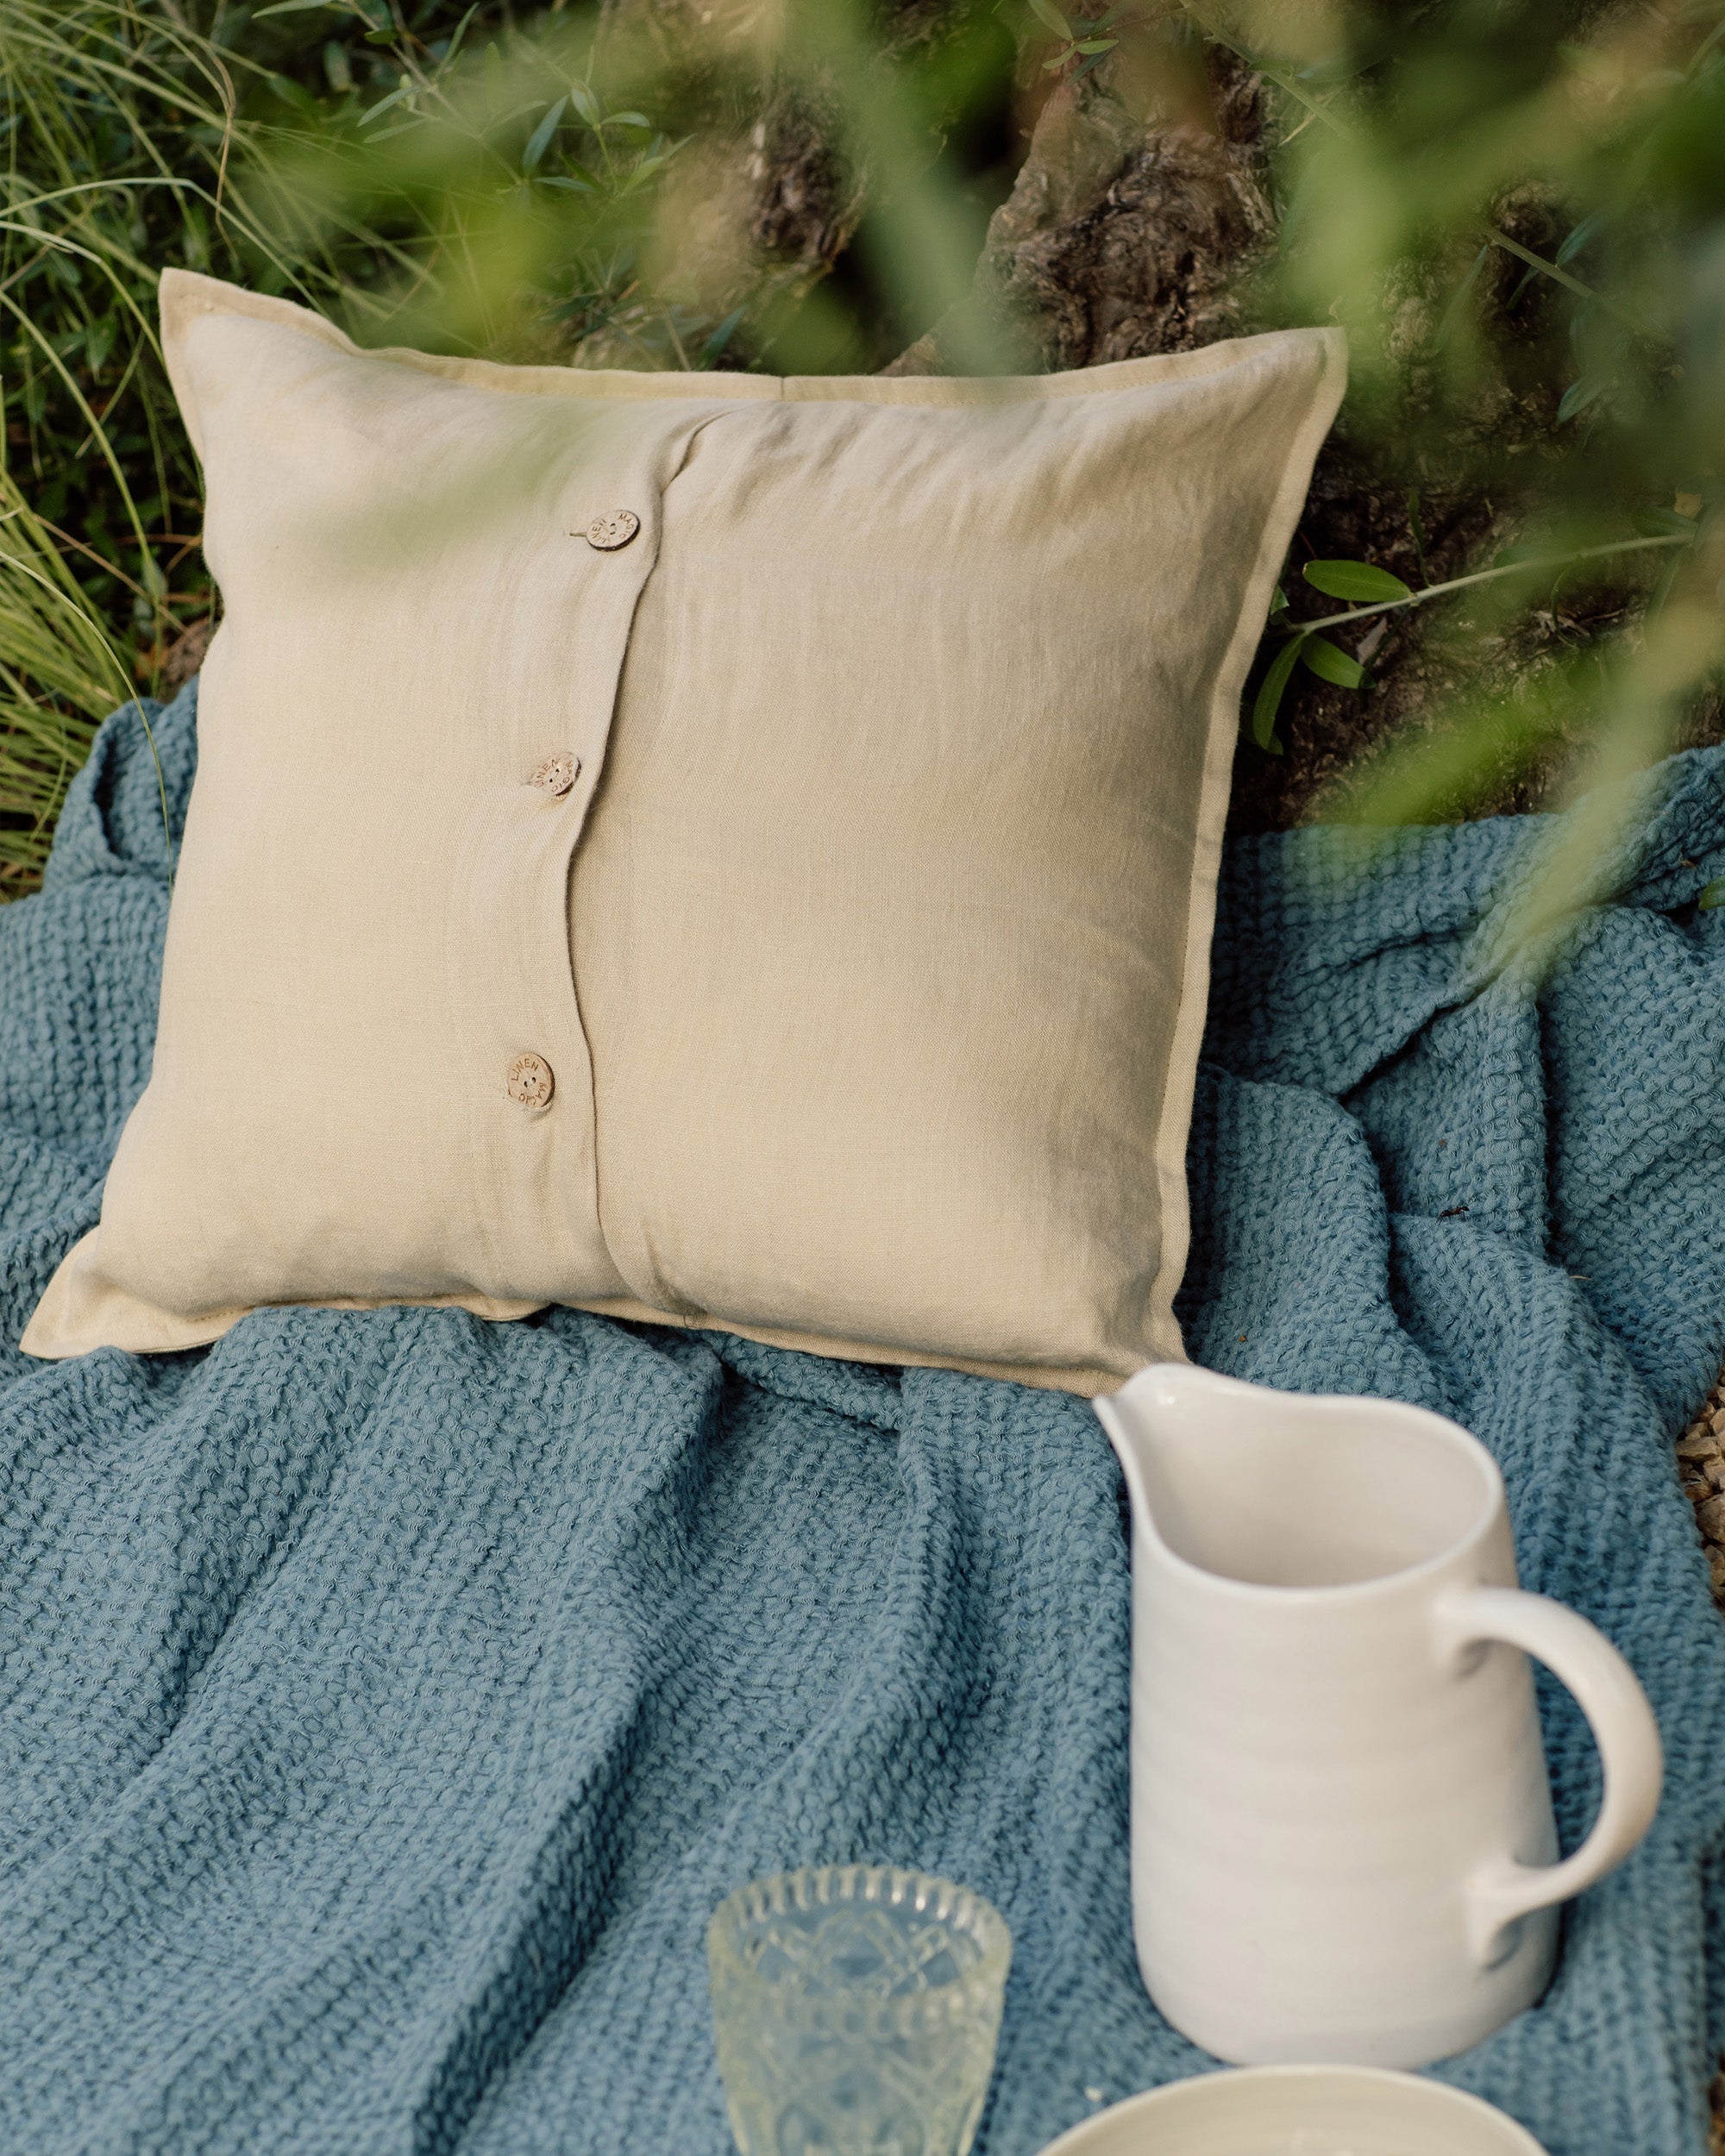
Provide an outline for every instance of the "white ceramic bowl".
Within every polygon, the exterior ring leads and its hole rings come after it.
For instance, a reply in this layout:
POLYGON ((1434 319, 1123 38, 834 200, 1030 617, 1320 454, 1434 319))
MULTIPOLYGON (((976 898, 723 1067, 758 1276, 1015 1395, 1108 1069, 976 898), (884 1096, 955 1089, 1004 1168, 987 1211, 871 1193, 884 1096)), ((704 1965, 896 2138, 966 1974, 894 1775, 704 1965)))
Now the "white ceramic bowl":
POLYGON ((1311 2065, 1219 2071, 1171 2084, 1124 2101, 1070 2129, 1045 2148, 1041 2156, 1546 2156, 1539 2142, 1506 2115, 1477 2097, 1413 2074, 1384 2070, 1311 2065))

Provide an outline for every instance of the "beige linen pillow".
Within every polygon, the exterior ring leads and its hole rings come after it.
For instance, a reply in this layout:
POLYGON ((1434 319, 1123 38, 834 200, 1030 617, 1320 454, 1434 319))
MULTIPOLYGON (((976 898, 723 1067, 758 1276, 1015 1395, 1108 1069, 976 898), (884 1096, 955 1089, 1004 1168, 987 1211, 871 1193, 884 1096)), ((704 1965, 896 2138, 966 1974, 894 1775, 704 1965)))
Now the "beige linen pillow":
POLYGON ((999 381, 626 375, 363 351, 308 311, 173 271, 161 289, 166 354, 208 486, 205 551, 226 605, 200 692, 200 761, 170 912, 153 1075, 119 1142, 98 1226, 66 1259, 24 1335, 34 1355, 205 1343, 259 1304, 451 1303, 503 1319, 550 1303, 727 1328, 779 1344, 1095 1391, 1182 1347, 1170 1307, 1188 1244, 1184 1157, 1239 689, 1345 367, 1339 333, 1303 329, 1053 377, 999 381))

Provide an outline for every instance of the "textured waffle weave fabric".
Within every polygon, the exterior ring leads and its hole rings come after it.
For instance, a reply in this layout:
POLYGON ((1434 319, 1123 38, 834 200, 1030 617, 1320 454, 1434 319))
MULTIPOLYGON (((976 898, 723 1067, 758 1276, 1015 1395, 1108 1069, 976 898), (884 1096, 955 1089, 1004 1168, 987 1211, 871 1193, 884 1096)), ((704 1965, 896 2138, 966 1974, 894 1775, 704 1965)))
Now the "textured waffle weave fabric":
MULTIPOLYGON (((110 721, 72 795, 44 893, 0 912, 0 2147, 14 2156, 91 2151, 720 2156, 729 2148, 706 2008, 703 1927, 718 1898, 744 1878, 794 1863, 869 1858, 933 1867, 983 1890, 1008 1916, 1017 1946, 984 2156, 1025 2156, 1099 2103, 1208 2063, 1159 2021, 1138 1982, 1128 1932, 1126 1548, 1112 1456, 1082 1401, 943 1371, 888 1371, 561 1311, 499 1326, 454 1311, 259 1312, 207 1351, 32 1364, 13 1346, 54 1264, 95 1219, 106 1159, 148 1069, 166 878, 155 773, 132 714, 110 721)), ((1725 867, 1725 761, 1700 753, 1665 766, 1643 805, 1642 847, 1543 993, 1481 967, 1479 924, 1546 835, 1535 818, 1409 835, 1349 878, 1323 833, 1238 846, 1229 860, 1192 1169, 1195 1250, 1182 1313, 1196 1359, 1277 1386, 1375 1392, 1443 1408, 1481 1433, 1506 1471, 1525 1583, 1570 1600, 1623 1645, 1659 1708, 1670 1758, 1666 1802, 1646 1847, 1571 1914, 1561 1971, 1545 2003, 1443 2071, 1505 2106, 1562 2156, 1697 2156, 1725 2000, 1713 1872, 1725 1827, 1725 1645, 1669 1450, 1725 1350, 1725 913, 1697 914, 1695 893, 1725 867)), ((1546 1700, 1560 1821, 1572 1842, 1595 1796, 1595 1761, 1572 1708, 1546 1700)), ((183 802, 194 752, 192 696, 154 716, 169 803, 183 802)))

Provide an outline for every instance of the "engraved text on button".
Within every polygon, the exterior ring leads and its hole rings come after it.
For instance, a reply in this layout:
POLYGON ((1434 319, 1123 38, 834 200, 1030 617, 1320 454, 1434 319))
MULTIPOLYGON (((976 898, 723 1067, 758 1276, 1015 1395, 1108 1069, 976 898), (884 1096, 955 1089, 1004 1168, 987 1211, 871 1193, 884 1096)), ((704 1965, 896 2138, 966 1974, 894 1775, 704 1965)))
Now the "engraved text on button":
POLYGON ((538 1055, 530 1052, 517 1056, 510 1064, 507 1075, 507 1090, 511 1099, 522 1106, 535 1108, 544 1106, 551 1100, 555 1081, 550 1066, 538 1055))
POLYGON ((593 517, 586 528, 586 537, 590 546, 598 550, 612 551, 627 546, 640 530, 640 519, 632 511, 623 509, 593 517))
POLYGON ((530 774, 530 785, 554 797, 566 795, 574 786, 581 768, 580 759, 570 753, 558 753, 544 759, 530 774))

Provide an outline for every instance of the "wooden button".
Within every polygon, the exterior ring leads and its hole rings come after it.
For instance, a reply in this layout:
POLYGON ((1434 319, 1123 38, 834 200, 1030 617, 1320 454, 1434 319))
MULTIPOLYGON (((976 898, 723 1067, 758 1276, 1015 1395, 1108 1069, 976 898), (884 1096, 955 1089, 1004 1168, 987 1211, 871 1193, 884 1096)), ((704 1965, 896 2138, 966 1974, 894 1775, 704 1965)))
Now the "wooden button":
POLYGON ((568 793, 574 786, 581 768, 580 759, 569 753, 559 753, 545 759, 531 772, 530 784, 550 795, 559 797, 568 793))
POLYGON ((530 1108, 539 1108, 548 1104, 552 1096, 555 1084, 554 1075, 549 1064, 538 1055, 530 1052, 517 1056, 509 1066, 506 1082, 509 1097, 518 1104, 530 1108))
POLYGON ((640 530, 640 519, 632 511, 623 509, 593 517, 586 528, 585 536, 589 545, 597 550, 612 551, 626 547, 640 530))

